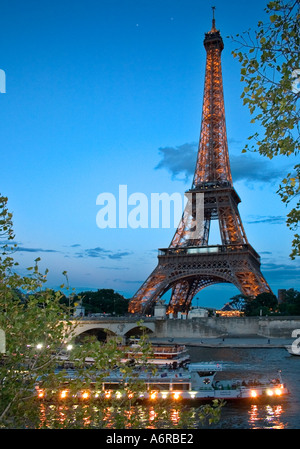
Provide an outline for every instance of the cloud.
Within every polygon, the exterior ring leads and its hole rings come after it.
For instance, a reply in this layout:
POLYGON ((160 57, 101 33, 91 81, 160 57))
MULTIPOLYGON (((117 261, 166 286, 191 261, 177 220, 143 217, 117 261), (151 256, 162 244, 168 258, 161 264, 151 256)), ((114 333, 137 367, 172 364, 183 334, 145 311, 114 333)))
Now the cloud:
POLYGON ((284 283, 282 288, 295 288, 299 289, 300 285, 300 280, 299 275, 300 267, 298 263, 293 265, 289 264, 283 264, 272 262, 267 263, 262 263, 262 272, 266 275, 267 279, 276 284, 284 282, 287 287, 284 287, 284 283))
POLYGON ((250 220, 246 221, 247 224, 260 224, 264 223, 269 224, 284 224, 286 221, 286 217, 282 216, 257 216, 250 220))
POLYGON ((80 258, 87 257, 103 258, 107 257, 107 253, 111 252, 100 247, 94 247, 96 248, 90 248, 81 250, 80 252, 76 252, 75 255, 80 258))
POLYGON ((16 244, 16 245, 20 244, 20 242, 13 240, 3 239, 5 240, 1 240, 1 246, 7 245, 12 246, 16 244))
MULTIPOLYGON (((159 148, 159 152, 162 158, 155 168, 156 169, 165 169, 171 174, 172 178, 178 180, 186 182, 193 176, 195 169, 197 157, 198 147, 196 143, 186 143, 180 146, 159 148)), ((269 160, 266 160, 261 157, 256 158, 251 155, 242 154, 238 155, 230 155, 230 162, 233 181, 262 182, 269 182, 280 178, 281 173, 272 164, 269 160)))
POLYGON ((295 288, 296 290, 300 290, 300 279, 299 275, 300 267, 299 263, 290 264, 286 263, 275 262, 269 261, 271 262, 262 263, 261 269, 263 274, 266 278, 274 293, 277 293, 275 289, 282 288, 295 288))
POLYGON ((34 248, 18 247, 17 246, 16 251, 23 252, 30 252, 35 253, 39 252, 54 253, 59 253, 60 251, 48 249, 34 248))
POLYGON ((194 172, 195 168, 197 153, 197 145, 194 143, 187 143, 179 146, 171 147, 159 148, 159 152, 163 158, 154 169, 165 169, 171 173, 173 179, 177 178, 179 174, 184 175, 183 181, 187 181, 194 172))
POLYGON ((269 182, 273 180, 280 179, 281 172, 273 167, 272 168, 271 162, 261 158, 255 158, 252 156, 243 154, 245 155, 232 155, 230 158, 230 162, 233 180, 234 181, 240 181, 269 182))
POLYGON ((121 252, 121 251, 114 252, 110 250, 107 250, 101 247, 96 247, 94 248, 84 249, 80 251, 75 253, 76 258, 83 258, 87 257, 104 259, 107 258, 117 260, 115 259, 120 260, 124 257, 129 255, 133 253, 126 251, 121 252))
POLYGON ((12 247, 14 251, 27 252, 49 252, 47 253, 56 252, 60 252, 60 251, 49 249, 35 248, 27 247, 23 247, 21 242, 20 242, 13 240, 2 240, 1 242, 1 246, 8 245, 8 247, 12 247), (15 248, 14 245, 17 245, 15 248))
POLYGON ((283 264, 272 262, 267 263, 263 264, 264 270, 265 271, 280 271, 298 273, 300 269, 300 266, 297 264, 287 264, 281 263, 283 264))
POLYGON ((114 254, 113 254, 107 256, 111 259, 120 259, 133 253, 129 252, 119 252, 114 254))
POLYGON ((84 250, 85 255, 89 257, 106 257, 107 253, 111 252, 110 251, 100 247, 95 247, 97 248, 92 248, 84 250))
POLYGON ((113 270, 129 270, 129 268, 127 267, 118 267, 104 266, 100 266, 96 268, 102 269, 113 270))
POLYGON ((119 278, 115 279, 114 278, 113 282, 121 282, 125 284, 142 284, 144 283, 144 279, 143 281, 139 280, 130 280, 118 279, 119 278))

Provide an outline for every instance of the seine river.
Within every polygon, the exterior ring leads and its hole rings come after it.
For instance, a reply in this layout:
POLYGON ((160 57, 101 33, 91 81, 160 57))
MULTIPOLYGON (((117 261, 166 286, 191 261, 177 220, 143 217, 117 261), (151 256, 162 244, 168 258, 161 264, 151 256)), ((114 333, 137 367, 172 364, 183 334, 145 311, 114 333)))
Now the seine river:
POLYGON ((218 361, 223 363, 223 375, 236 378, 244 378, 253 379, 261 376, 272 378, 280 368, 283 379, 291 393, 288 397, 276 401, 276 403, 262 404, 253 402, 246 404, 241 404, 229 403, 223 408, 220 423, 209 428, 236 429, 300 429, 300 357, 290 355, 285 348, 213 348, 188 347, 188 351, 191 357, 191 362, 204 361, 218 361))

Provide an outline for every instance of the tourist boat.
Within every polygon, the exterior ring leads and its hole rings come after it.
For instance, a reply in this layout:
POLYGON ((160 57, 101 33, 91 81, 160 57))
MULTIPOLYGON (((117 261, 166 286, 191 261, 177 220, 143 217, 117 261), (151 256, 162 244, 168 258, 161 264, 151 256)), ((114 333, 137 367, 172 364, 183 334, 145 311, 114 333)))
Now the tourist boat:
POLYGON ((293 356, 300 356, 300 351, 298 347, 296 348, 294 348, 291 344, 290 346, 286 346, 287 351, 293 356))
MULTIPOLYGON (((126 394, 139 400, 155 401, 164 400, 171 400, 176 401, 180 400, 192 402, 218 399, 219 400, 258 400, 265 399, 272 400, 289 394, 289 390, 283 382, 279 371, 276 378, 266 381, 220 380, 215 379, 216 375, 222 371, 222 363, 202 362, 204 363, 190 363, 186 368, 172 369, 156 369, 154 374, 152 369, 140 367, 135 371, 137 381, 141 381, 145 387, 137 392, 128 392, 124 386, 129 385, 130 380, 125 378, 121 369, 112 370, 109 375, 101 379, 102 389, 97 391, 91 382, 88 388, 75 394, 71 393, 70 383, 75 373, 70 374, 70 378, 66 380, 62 388, 48 396, 52 399, 65 399, 70 398, 86 400, 91 399, 121 399, 126 394)), ((37 394, 40 399, 45 398, 46 394, 41 385, 37 387, 37 394)))
MULTIPOLYGON (((147 363, 152 365, 170 367, 175 368, 184 366, 190 362, 190 356, 185 345, 165 345, 151 345, 150 355, 147 359, 147 363)), ((133 340, 131 344, 119 347, 125 355, 121 360, 122 363, 128 363, 137 364, 144 363, 142 355, 143 351, 141 346, 138 340, 133 340)), ((58 364, 63 368, 71 368, 74 364, 69 359, 68 355, 60 355, 58 358, 58 364)), ((94 363, 94 359, 88 356, 85 360, 86 365, 90 365, 94 363)))
MULTIPOLYGON (((151 345, 151 356, 147 359, 147 363, 148 363, 160 366, 168 366, 170 365, 174 368, 181 367, 185 365, 190 362, 190 357, 188 353, 185 345, 151 345)), ((128 346, 123 347, 125 357, 122 360, 122 362, 128 362, 130 361, 138 364, 140 362, 142 354, 142 349, 138 341, 128 346)))

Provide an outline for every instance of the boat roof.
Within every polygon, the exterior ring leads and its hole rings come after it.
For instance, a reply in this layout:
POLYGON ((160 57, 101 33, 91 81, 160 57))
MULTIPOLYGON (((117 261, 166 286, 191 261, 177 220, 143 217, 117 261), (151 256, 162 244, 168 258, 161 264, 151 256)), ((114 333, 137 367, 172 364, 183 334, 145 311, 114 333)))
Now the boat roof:
POLYGON ((202 362, 200 363, 190 363, 188 366, 189 371, 222 371, 222 364, 217 362, 202 362))

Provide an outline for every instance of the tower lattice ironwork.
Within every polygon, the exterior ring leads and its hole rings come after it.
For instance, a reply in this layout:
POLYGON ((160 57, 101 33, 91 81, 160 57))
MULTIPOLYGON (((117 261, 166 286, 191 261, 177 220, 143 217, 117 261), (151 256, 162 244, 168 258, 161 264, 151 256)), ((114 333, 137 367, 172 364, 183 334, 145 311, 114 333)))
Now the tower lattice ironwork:
POLYGON ((254 297, 259 293, 271 291, 260 270, 260 257, 248 242, 238 209, 238 205, 241 201, 233 186, 229 158, 226 130, 221 61, 221 53, 224 47, 222 38, 215 26, 215 19, 213 15, 212 29, 205 34, 204 45, 207 54, 201 130, 196 167, 191 189, 187 192, 189 200, 180 223, 168 248, 159 250, 158 265, 130 301, 129 312, 145 314, 151 310, 155 302, 171 288, 171 296, 168 308, 168 313, 188 312, 193 298, 201 289, 216 283, 232 283, 245 295, 254 297), (221 240, 221 245, 208 245, 211 220, 218 220, 221 240), (203 202, 202 214, 199 215, 197 208, 197 194, 202 194, 203 202))

